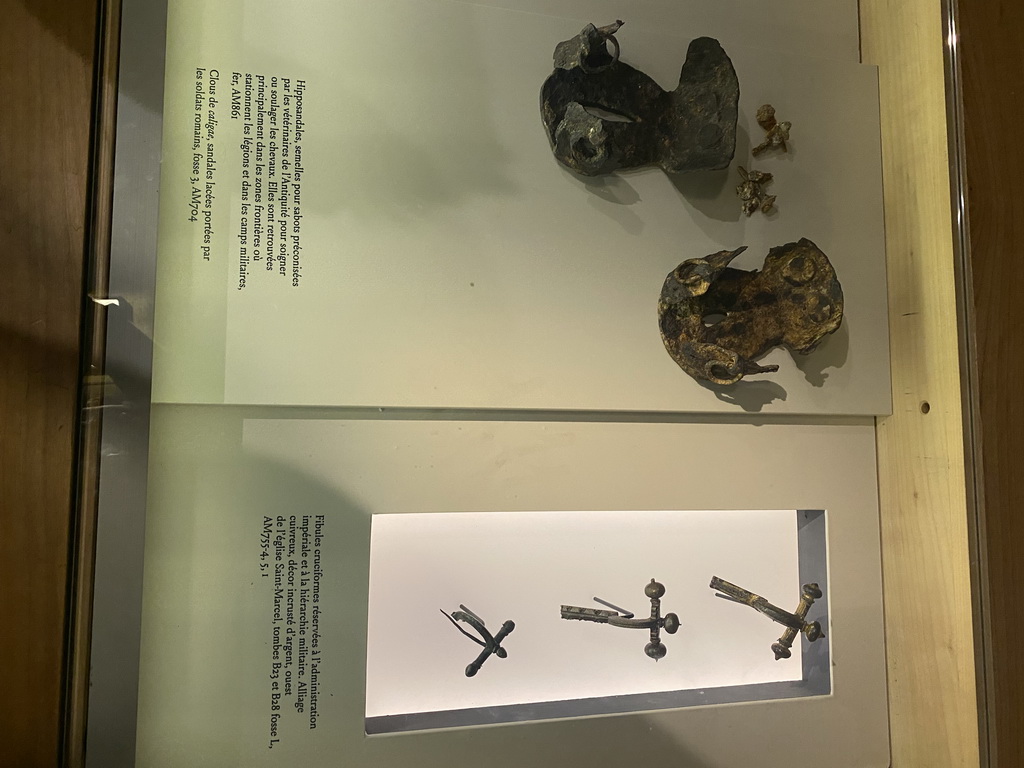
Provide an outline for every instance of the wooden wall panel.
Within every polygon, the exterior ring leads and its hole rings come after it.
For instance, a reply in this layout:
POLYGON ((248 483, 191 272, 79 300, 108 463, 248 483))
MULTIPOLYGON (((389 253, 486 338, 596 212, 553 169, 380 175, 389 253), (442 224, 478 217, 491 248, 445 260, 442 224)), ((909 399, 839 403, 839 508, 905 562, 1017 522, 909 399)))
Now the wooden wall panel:
POLYGON ((979 766, 979 752, 967 497, 965 481, 955 277, 948 163, 942 15, 939 0, 861 0, 862 59, 879 66, 894 415, 877 422, 892 763, 897 768, 979 766))
POLYGON ((982 544, 988 578, 982 597, 990 631, 989 643, 990 727, 992 731, 994 764, 1002 768, 1024 767, 1024 608, 1020 596, 1024 583, 1024 407, 1019 388, 1024 376, 1024 209, 1014 189, 1024 174, 1024 99, 1024 4, 1019 0, 965 0, 960 3, 959 47, 962 66, 967 186, 980 423, 980 466, 984 505, 982 544))
POLYGON ((81 311, 96 0, 0 0, 0 89, 4 102, 0 115, 0 605, 0 646, 5 660, 0 705, 0 765, 27 768, 57 765, 61 717, 67 562, 78 383, 79 324, 81 311))

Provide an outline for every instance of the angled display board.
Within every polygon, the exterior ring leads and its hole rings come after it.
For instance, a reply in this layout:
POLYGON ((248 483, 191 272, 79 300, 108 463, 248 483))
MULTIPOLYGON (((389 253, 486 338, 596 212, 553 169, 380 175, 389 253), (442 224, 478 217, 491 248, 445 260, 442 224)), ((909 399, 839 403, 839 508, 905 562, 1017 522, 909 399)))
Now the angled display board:
POLYGON ((869 424, 836 426, 373 420, 275 418, 246 419, 240 408, 164 407, 154 423, 163 438, 154 447, 147 540, 138 743, 139 766, 294 765, 328 759, 354 766, 468 765, 480 754, 493 755, 498 765, 556 766, 574 760, 611 766, 639 752, 652 761, 672 763, 685 753, 708 767, 792 765, 792 743, 840 768, 889 765, 873 428, 869 424), (785 629, 756 610, 714 597, 713 575, 757 593, 787 612, 797 607, 803 581, 819 580, 823 593, 805 617, 820 623, 825 635, 813 642, 798 636, 790 659, 775 660, 772 645, 785 629), (678 632, 660 631, 666 653, 658 662, 644 653, 649 630, 558 618, 565 606, 598 609, 594 595, 643 617, 651 615, 650 579, 661 582, 660 615, 678 615, 678 632), (492 657, 471 677, 464 672, 479 650, 441 614, 458 612, 462 603, 496 633, 510 619, 516 627, 501 640, 507 657, 492 657), (519 697, 536 705, 510 712, 519 697), (818 540, 804 552, 805 535, 818 540))
MULTIPOLYGON (((880 414, 890 409, 877 87, 874 67, 773 51, 729 41, 727 50, 740 82, 736 156, 726 170, 668 175, 655 167, 587 179, 555 162, 541 120, 537 94, 552 69, 552 50, 595 18, 565 19, 442 0, 399 0, 385 4, 331 3, 320 13, 293 14, 272 3, 174 3, 171 8, 164 132, 153 397, 159 402, 716 412, 755 411, 809 414, 880 414), (667 354, 658 331, 657 306, 664 277, 683 261, 746 245, 733 267, 759 269, 770 248, 803 239, 811 239, 832 261, 846 298, 843 324, 809 356, 776 349, 759 361, 780 369, 724 387, 691 380, 667 354), (740 166, 772 174, 773 211, 744 216, 736 192, 740 166), (770 101, 792 128, 787 150, 750 155, 765 135, 755 118, 758 107, 770 101)), ((677 83, 690 39, 707 31, 690 27, 672 36, 629 27, 617 32, 622 58, 670 90, 677 83)))
POLYGON ((726 574, 765 593, 797 601, 795 585, 814 584, 823 594, 809 606, 808 619, 827 625, 826 521, 823 511, 767 510, 715 510, 606 511, 580 510, 567 512, 381 514, 373 516, 369 573, 370 589, 367 638, 366 729, 371 733, 825 695, 831 692, 828 642, 796 642, 787 657, 777 659, 771 649, 785 628, 754 611, 739 610, 708 585, 713 574, 726 574), (487 639, 474 622, 479 619, 488 635, 508 629, 499 650, 474 660, 481 649, 455 634, 445 615, 487 639), (648 604, 649 571, 664 590, 656 608, 648 604), (414 643, 394 625, 397 616, 416 628, 414 643), (495 617, 492 630, 473 610, 495 617), (653 626, 660 647, 646 646, 653 626), (650 611, 671 619, 651 622, 650 611))

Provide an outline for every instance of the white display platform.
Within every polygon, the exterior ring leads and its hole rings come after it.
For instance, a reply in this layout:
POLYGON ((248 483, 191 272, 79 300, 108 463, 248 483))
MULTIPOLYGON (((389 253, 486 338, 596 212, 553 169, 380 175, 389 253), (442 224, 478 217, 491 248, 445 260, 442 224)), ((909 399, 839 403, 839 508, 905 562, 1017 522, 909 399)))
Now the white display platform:
MULTIPOLYGON (((669 177, 655 168, 584 181, 561 167, 550 153, 537 101, 556 44, 603 17, 569 20, 443 0, 325 3, 297 18, 263 2, 174 3, 170 12, 168 49, 153 399, 158 402, 248 403, 443 408, 488 408, 716 412, 757 411, 798 414, 882 414, 890 409, 876 70, 855 63, 766 51, 760 37, 727 45, 741 82, 737 156, 730 171, 669 177), (705 387, 686 376, 664 351, 655 308, 665 275, 683 260, 746 244, 736 267, 758 268, 769 248, 803 237, 812 239, 830 256, 845 290, 846 317, 840 331, 797 363, 782 349, 764 358, 781 370, 728 388, 705 387), (239 249, 242 120, 231 117, 232 91, 244 87, 245 73, 305 81, 300 275, 294 287, 289 250, 282 274, 251 261, 241 281, 239 249), (189 221, 195 162, 204 170, 210 77, 218 72, 210 244, 203 246, 205 203, 196 222, 189 221), (737 164, 774 172, 778 213, 744 218, 735 194, 737 164), (793 126, 790 152, 751 160, 749 150, 764 135, 753 119, 758 105, 770 101, 793 126)), ((631 26, 625 9, 621 58, 673 89, 691 37, 721 28, 722 18, 658 34, 631 26)))
MULTIPOLYGON (((804 680, 803 642, 796 642, 790 659, 776 660, 771 648, 785 629, 752 610, 717 598, 708 585, 712 575, 726 578, 795 609, 804 580, 827 588, 823 518, 816 527, 821 537, 800 542, 800 527, 814 527, 813 515, 792 510, 683 511, 578 511, 564 512, 381 514, 373 515, 369 569, 366 701, 367 731, 374 732, 651 709, 708 703, 707 688, 718 703, 829 693, 827 641, 808 647, 825 676, 814 685, 784 688, 764 684, 804 680), (683 624, 676 633, 660 632, 668 653, 657 662, 644 654, 650 631, 568 620, 560 616, 560 604, 602 609, 592 598, 596 595, 645 619, 651 612, 644 588, 653 576, 666 588, 659 614, 675 613, 683 624), (508 660, 490 657, 470 680, 463 672, 482 649, 459 634, 441 612, 456 611, 461 603, 481 617, 493 635, 509 619, 516 627, 503 643, 508 660), (415 627, 415 640, 396 629, 396 623, 415 627)), ((828 634, 824 599, 813 606, 808 621, 820 620, 828 634)))
MULTIPOLYGON (((156 405, 147 520, 137 765, 153 768, 237 765, 256 766, 332 765, 419 768, 474 765, 484 753, 495 766, 613 765, 638 760, 716 768, 792 766, 794 743, 802 754, 827 755, 831 768, 881 768, 889 763, 873 424, 869 422, 804 425, 359 420, 310 409, 292 419, 286 410, 156 405), (371 519, 384 514, 634 510, 706 510, 781 509, 827 509, 829 630, 825 642, 830 652, 831 695, 703 706, 366 736, 366 715, 371 519), (314 661, 318 702, 313 722, 308 686, 299 712, 299 681, 310 683, 314 661), (304 663, 296 634, 288 650, 274 641, 275 625, 284 643, 289 629, 306 632, 304 663), (296 587, 287 586, 294 558, 296 587)), ((669 656, 654 665, 628 630, 572 622, 573 634, 626 643, 624 662, 657 667, 686 659, 686 629, 665 638, 669 656)), ((461 590, 431 611, 465 602, 495 627, 511 615, 461 590)), ((776 628, 749 608, 717 601, 714 614, 756 625, 759 634, 776 628)), ((411 649, 426 633, 420 622, 397 611, 391 629, 411 649)), ((666 577, 665 609, 690 605, 690 590, 711 592, 704 584, 678 584, 666 577)), ((716 575, 757 592, 763 576, 736 563, 716 575)), ((516 632, 508 638, 509 658, 487 662, 473 684, 514 669, 516 632)), ((550 587, 551 604, 579 604, 592 596, 589 577, 584 592, 550 587)), ((448 626, 460 659, 452 679, 459 679, 472 645, 448 626)), ((765 594, 783 605, 796 598, 797 583, 782 594, 765 594)), ((443 537, 423 542, 459 560, 443 537)), ((646 565, 636 573, 642 582, 659 574, 646 565)), ((597 583, 592 594, 622 600, 597 583)))

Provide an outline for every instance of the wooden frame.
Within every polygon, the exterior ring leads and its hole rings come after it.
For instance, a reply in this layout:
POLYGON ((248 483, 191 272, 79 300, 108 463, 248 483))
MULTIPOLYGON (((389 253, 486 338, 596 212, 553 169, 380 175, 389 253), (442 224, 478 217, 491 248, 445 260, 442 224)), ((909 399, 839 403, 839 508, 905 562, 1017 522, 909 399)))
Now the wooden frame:
POLYGON ((958 321, 953 308, 957 306, 957 275, 950 201, 949 145, 942 8, 937 0, 861 0, 862 59, 879 66, 892 363, 893 416, 877 420, 892 766, 968 766, 981 764, 978 697, 976 689, 972 589, 972 536, 969 523, 958 321))
MULTIPOLYGON (((1024 665, 1016 660, 1012 641, 1024 614, 1009 592, 993 587, 1021 576, 1012 548, 1023 536, 1012 458, 1021 455, 1024 430, 996 427, 1024 420, 1014 398, 1014 374, 1021 364, 1010 329, 1023 310, 1014 288, 1021 261, 1008 258, 1022 222, 1004 188, 1024 163, 1016 134, 1019 123, 1004 112, 992 80, 1022 74, 1019 50, 1024 8, 1010 0, 980 0, 964 10, 964 79, 974 288, 958 327, 956 263, 950 207, 943 15, 939 0, 861 0, 862 58, 880 66, 895 414, 878 422, 893 766, 972 766, 990 757, 1007 766, 1024 762, 1024 731, 1015 725, 1021 717, 1024 665), (988 507, 978 542, 989 568, 973 574, 973 474, 972 429, 964 440, 964 397, 969 415, 979 401, 982 462, 976 464, 988 507), (964 387, 957 339, 978 305, 978 399, 964 387), (981 658, 990 687, 977 687, 974 658, 981 658), (978 580, 978 598, 972 598, 972 579, 978 580), (992 627, 978 636, 975 627, 992 627)), ((26 125, 36 125, 39 152, 27 151, 23 142, 6 142, 18 152, 0 152, 0 177, 32 198, 45 216, 14 219, 0 234, 17 272, 1 286, 5 348, 12 353, 2 389, 6 424, 0 435, 5 473, 14 470, 10 482, 1 483, 3 584, 17 599, 6 626, 32 626, 33 632, 10 632, 16 666, 0 717, 8 726, 0 763, 52 766, 59 751, 62 701, 70 694, 72 718, 82 718, 86 668, 78 663, 66 683, 79 686, 68 695, 60 684, 65 662, 65 608, 77 391, 80 289, 87 235, 87 193, 109 170, 110 145, 96 154, 88 171, 93 68, 100 66, 92 46, 94 0, 78 0, 57 14, 5 2, 4 73, 21 84, 0 119, 4 135, 26 136, 26 125), (44 326, 38 326, 39 292, 46 297, 44 326), (40 156, 61 159, 57 163, 19 162, 40 156)), ((81 764, 81 745, 72 729, 66 765, 81 764)), ((87 654, 87 633, 79 631, 71 639, 74 652, 87 654)))

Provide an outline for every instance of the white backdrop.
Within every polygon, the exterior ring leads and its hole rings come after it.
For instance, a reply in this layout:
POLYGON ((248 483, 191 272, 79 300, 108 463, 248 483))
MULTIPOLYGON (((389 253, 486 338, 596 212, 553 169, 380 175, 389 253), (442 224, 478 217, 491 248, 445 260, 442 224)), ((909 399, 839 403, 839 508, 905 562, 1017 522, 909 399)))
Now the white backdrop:
POLYGON ((749 608, 718 599, 707 585, 715 574, 793 610, 799 599, 796 511, 601 511, 374 515, 372 523, 367 651, 366 716, 573 699, 802 679, 800 643, 796 642, 792 659, 776 661, 770 647, 784 629, 749 608), (674 636, 661 632, 668 654, 656 663, 642 652, 650 632, 559 618, 561 603, 603 609, 591 599, 596 595, 645 618, 651 607, 642 590, 653 577, 666 587, 660 611, 677 613, 684 625, 674 636), (489 658, 475 678, 465 678, 464 669, 481 649, 457 632, 438 610, 455 611, 461 602, 481 617, 494 634, 507 618, 516 622, 516 629, 504 642, 508 659, 489 658))

